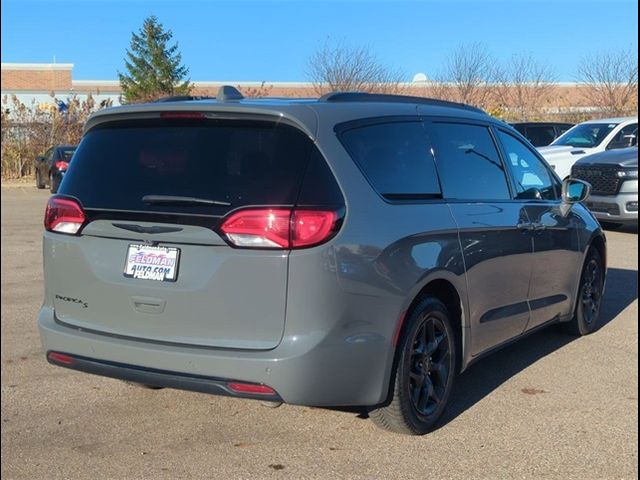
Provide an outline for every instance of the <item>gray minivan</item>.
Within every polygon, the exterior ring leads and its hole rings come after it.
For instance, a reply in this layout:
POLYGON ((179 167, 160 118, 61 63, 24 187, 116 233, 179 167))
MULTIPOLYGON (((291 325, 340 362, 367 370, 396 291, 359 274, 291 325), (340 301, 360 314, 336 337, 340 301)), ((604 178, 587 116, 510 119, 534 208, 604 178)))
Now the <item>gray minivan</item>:
POLYGON ((598 223, 581 202, 589 195, 589 185, 573 178, 562 183, 533 147, 514 129, 473 107, 431 99, 359 93, 334 93, 314 100, 245 99, 231 87, 222 87, 217 99, 170 101, 105 109, 92 116, 58 193, 48 201, 45 215, 44 254, 45 294, 38 325, 49 363, 146 385, 313 406, 355 406, 365 408, 376 424, 394 431, 420 435, 433 429, 445 409, 456 374, 484 355, 546 325, 563 322, 571 332, 581 335, 595 331, 606 275, 606 239, 598 223))

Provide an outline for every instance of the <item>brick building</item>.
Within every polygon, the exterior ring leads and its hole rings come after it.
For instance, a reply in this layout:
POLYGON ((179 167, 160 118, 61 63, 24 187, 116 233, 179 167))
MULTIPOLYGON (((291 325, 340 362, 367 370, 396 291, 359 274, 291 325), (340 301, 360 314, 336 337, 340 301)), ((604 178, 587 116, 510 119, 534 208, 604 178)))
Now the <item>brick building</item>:
MULTIPOLYGON (((16 95, 21 102, 42 107, 55 104, 55 99, 62 100, 74 96, 83 101, 90 93, 98 103, 108 99, 114 105, 119 105, 121 90, 118 80, 73 80, 73 64, 1 63, 1 97, 16 95)), ((220 85, 233 85, 250 94, 259 92, 278 97, 317 97, 312 84, 307 82, 224 82, 194 81, 193 95, 214 96, 220 85)), ((546 103, 545 108, 550 114, 563 112, 590 111, 581 92, 581 87, 574 83, 558 83, 551 98, 546 103)), ((403 85, 405 93, 420 96, 433 96, 433 87, 427 81, 407 83, 403 85)))

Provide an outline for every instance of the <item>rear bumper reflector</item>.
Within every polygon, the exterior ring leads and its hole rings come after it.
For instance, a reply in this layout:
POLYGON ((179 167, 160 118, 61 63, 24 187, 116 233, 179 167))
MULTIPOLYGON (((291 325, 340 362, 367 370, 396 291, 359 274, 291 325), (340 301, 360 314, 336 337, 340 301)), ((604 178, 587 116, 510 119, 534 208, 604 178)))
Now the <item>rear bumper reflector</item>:
POLYGON ((60 352, 50 351, 46 354, 47 361, 52 364, 84 372, 152 386, 172 388, 211 394, 283 402, 275 390, 263 384, 243 382, 233 379, 229 379, 154 369, 144 367, 88 358, 60 352))

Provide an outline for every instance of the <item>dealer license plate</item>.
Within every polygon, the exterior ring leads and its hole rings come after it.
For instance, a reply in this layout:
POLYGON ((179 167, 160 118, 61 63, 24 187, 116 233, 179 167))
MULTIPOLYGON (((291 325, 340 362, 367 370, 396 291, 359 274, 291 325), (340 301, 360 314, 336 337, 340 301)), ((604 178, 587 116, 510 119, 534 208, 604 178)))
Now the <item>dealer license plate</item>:
POLYGON ((164 281, 176 281, 178 273, 179 259, 180 252, 178 248, 164 247, 133 244, 129 244, 125 265, 124 276, 132 278, 149 280, 164 281))

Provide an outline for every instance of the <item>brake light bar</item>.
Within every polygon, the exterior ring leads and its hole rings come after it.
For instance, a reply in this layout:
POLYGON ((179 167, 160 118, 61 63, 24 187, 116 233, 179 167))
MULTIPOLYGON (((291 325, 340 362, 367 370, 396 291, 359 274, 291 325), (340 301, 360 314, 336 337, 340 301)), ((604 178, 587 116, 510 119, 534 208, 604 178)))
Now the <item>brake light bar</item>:
POLYGON ((46 207, 44 219, 44 226, 47 231, 69 234, 78 234, 86 219, 83 208, 77 200, 69 198, 57 196, 51 196, 46 207))
POLYGON ((335 211, 319 210, 307 210, 272 208, 252 208, 238 211, 232 214, 225 220, 220 228, 231 244, 237 247, 256 248, 293 249, 314 246, 325 242, 331 238, 335 233, 338 217, 335 211))
POLYGON ((205 119, 207 118, 205 114, 201 112, 177 111, 172 111, 170 112, 163 112, 159 115, 161 119, 205 119))

